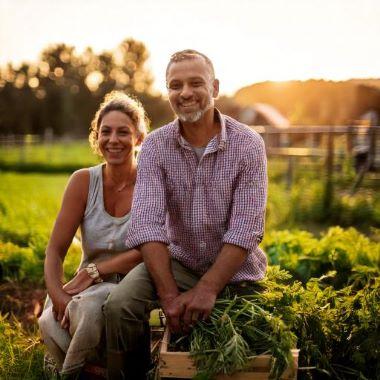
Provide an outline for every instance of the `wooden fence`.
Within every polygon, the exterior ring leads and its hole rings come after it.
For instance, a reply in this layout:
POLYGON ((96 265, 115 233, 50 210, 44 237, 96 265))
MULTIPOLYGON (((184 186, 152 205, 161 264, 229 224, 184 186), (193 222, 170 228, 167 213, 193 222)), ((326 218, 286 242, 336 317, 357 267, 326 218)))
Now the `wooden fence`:
POLYGON ((351 158, 357 172, 357 176, 352 186, 351 192, 354 193, 361 183, 365 174, 369 171, 380 171, 380 126, 293 126, 283 129, 264 126, 250 126, 255 130, 262 135, 265 142, 268 156, 276 156, 288 159, 287 182, 288 186, 291 186, 296 159, 304 157, 313 157, 323 159, 325 164, 325 172, 327 180, 331 179, 334 169, 334 163, 337 156, 341 158, 351 158))

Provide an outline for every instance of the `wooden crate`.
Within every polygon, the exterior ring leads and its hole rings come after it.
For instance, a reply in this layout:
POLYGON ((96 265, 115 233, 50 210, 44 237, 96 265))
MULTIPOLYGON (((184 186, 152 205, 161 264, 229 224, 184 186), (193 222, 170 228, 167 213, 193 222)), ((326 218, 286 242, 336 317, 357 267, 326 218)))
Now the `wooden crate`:
MULTIPOLYGON (((190 379, 196 374, 196 367, 188 352, 174 352, 168 351, 168 344, 170 341, 170 334, 168 328, 165 331, 161 345, 159 364, 159 372, 160 378, 167 378, 190 379)), ((219 375, 215 378, 218 380, 268 380, 269 376, 271 357, 270 355, 260 355, 251 360, 244 372, 239 372, 230 376, 226 375, 219 375)), ((299 350, 295 349, 292 351, 294 362, 294 368, 289 368, 282 374, 281 379, 284 380, 297 380, 298 356, 299 350)))

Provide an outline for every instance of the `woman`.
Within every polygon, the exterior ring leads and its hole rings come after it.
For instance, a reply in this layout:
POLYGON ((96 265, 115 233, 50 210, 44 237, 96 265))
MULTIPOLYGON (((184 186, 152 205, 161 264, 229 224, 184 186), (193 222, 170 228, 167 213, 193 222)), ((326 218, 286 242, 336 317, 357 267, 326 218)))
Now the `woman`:
POLYGON ((46 251, 45 268, 45 279, 49 296, 39 323, 43 339, 58 371, 62 374, 78 373, 87 361, 96 356, 104 324, 102 306, 111 289, 118 281, 118 274, 125 274, 143 260, 140 252, 136 250, 124 251, 124 237, 127 229, 136 175, 136 164, 135 151, 145 137, 147 120, 142 106, 136 101, 121 92, 113 92, 108 94, 98 110, 92 123, 89 139, 94 150, 104 158, 105 163, 89 168, 76 171, 71 177, 64 194, 61 209, 59 213, 46 251), (78 227, 81 229, 82 245, 82 259, 76 276, 63 287, 63 261, 78 227))

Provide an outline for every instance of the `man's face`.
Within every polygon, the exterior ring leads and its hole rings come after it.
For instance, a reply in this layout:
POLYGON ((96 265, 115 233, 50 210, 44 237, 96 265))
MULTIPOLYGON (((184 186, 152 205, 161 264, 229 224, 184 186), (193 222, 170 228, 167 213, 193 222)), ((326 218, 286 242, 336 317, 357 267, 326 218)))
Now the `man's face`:
POLYGON ((211 70, 203 58, 198 58, 185 60, 178 62, 172 63, 169 68, 167 75, 167 83, 169 99, 172 108, 182 122, 193 123, 199 121, 206 112, 214 106, 214 99, 218 94, 218 81, 212 78, 211 70))

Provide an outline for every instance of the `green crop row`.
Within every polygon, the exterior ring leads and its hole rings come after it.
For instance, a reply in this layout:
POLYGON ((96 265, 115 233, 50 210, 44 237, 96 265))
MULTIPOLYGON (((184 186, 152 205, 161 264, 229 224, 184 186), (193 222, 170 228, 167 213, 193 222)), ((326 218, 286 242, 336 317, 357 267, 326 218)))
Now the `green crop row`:
POLYGON ((280 265, 280 267, 289 271, 294 278, 305 283, 312 278, 318 278, 322 276, 329 277, 336 289, 347 285, 349 279, 354 275, 356 270, 363 271, 362 267, 375 268, 380 268, 380 230, 373 229, 373 239, 370 239, 353 228, 345 229, 338 227, 332 227, 318 239, 313 236, 310 232, 304 231, 273 231, 266 236, 263 243, 263 247, 268 256, 269 260, 272 265, 280 265))
POLYGON ((293 279, 289 273, 276 266, 269 266, 266 278, 258 284, 261 289, 243 297, 225 297, 217 301, 209 320, 197 324, 188 337, 179 341, 182 348, 191 353, 195 360, 199 371, 196 380, 211 380, 216 373, 231 373, 244 367, 250 357, 266 352, 272 355, 275 359, 271 364, 272 379, 279 379, 284 369, 292 363, 291 348, 296 346, 300 349, 298 379, 373 380, 380 378, 380 352, 378 343, 380 336, 380 286, 379 269, 365 267, 357 268, 344 287, 338 290, 327 284, 324 277, 311 279, 304 285, 293 279))

